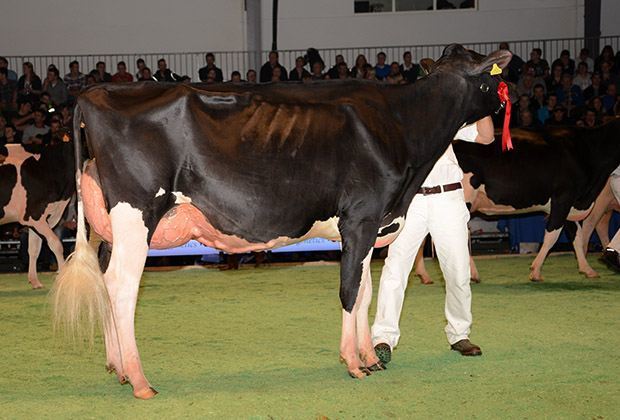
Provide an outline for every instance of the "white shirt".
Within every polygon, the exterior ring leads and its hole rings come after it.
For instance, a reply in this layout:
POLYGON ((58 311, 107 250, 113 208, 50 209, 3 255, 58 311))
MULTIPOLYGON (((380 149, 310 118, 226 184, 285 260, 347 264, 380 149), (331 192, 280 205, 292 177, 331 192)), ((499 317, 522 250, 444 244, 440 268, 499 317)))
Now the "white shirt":
MULTIPOLYGON (((459 182, 463 179, 463 174, 453 150, 451 144, 435 164, 433 168, 423 183, 422 187, 431 187, 459 182)), ((474 143, 478 135, 478 131, 475 123, 463 127, 457 132, 455 139, 467 141, 474 143)))
POLYGON ((620 177, 620 166, 618 166, 612 173, 611 175, 616 177, 620 177))

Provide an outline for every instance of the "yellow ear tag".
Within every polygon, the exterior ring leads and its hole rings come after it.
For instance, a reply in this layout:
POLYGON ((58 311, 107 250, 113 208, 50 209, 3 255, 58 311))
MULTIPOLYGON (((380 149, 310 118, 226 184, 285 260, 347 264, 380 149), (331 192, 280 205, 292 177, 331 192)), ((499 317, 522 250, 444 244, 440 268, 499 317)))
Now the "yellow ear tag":
POLYGON ((491 70, 490 69, 490 74, 493 75, 497 75, 502 74, 502 69, 495 63, 494 63, 491 70))

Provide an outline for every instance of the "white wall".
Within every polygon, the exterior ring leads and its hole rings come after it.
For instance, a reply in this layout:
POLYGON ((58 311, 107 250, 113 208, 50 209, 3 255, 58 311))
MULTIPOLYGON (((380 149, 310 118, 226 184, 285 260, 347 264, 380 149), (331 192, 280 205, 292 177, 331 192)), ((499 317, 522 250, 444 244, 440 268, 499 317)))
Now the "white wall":
POLYGON ((152 52, 226 50, 243 50, 245 45, 244 0, 24 0, 0 0, 0 14, 1 18, 0 33, 0 55, 56 55, 67 54, 152 52))
MULTIPOLYGON (((313 46, 318 48, 399 45, 442 44, 452 42, 473 42, 574 37, 583 36, 583 1, 577 0, 479 0, 478 10, 455 10, 377 13, 373 14, 353 14, 353 0, 288 0, 279 2, 278 49, 301 49, 313 46)), ((271 45, 271 16, 272 0, 263 0, 263 49, 269 49, 271 45)), ((603 0, 607 2, 620 3, 618 0, 603 0)))
POLYGON ((602 0, 601 5, 601 35, 605 36, 616 35, 620 35, 620 0, 602 0))

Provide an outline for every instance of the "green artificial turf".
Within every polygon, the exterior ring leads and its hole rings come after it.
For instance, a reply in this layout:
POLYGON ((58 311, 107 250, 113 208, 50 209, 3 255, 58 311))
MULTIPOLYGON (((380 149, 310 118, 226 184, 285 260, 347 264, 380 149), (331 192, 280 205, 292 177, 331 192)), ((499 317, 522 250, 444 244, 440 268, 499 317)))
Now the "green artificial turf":
MULTIPOLYGON (((443 330, 444 290, 437 263, 427 264, 436 284, 424 287, 413 277, 405 302, 401 326, 403 335, 387 371, 376 373, 364 380, 351 380, 338 360, 341 315, 338 297, 338 265, 275 267, 234 271, 192 270, 147 273, 143 276, 137 314, 137 336, 146 375, 160 394, 150 401, 134 400, 129 385, 122 386, 104 370, 105 356, 100 342, 90 352, 60 345, 52 336, 45 291, 29 291, 25 275, 0 275, 0 418, 176 418, 180 417, 247 418, 567 418, 620 418, 620 339, 618 334, 620 317, 620 278, 590 258, 602 278, 589 281, 578 274, 573 256, 553 256, 545 264, 545 282, 537 285, 527 281, 529 258, 505 258, 477 260, 483 283, 473 285, 474 326, 471 339, 483 348, 483 357, 465 358, 449 350, 443 330)), ((376 296, 381 262, 372 265, 376 296)), ((49 287, 52 275, 43 275, 42 282, 49 287)))

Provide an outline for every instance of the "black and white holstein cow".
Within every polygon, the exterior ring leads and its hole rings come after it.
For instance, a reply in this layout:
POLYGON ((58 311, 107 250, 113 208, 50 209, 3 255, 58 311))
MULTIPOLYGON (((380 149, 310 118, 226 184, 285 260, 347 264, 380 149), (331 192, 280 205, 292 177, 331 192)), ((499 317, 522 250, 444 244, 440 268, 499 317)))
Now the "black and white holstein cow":
POLYGON ((494 64, 505 67, 512 55, 504 50, 485 57, 456 45, 447 47, 432 74, 410 86, 393 86, 361 81, 250 85, 172 85, 168 84, 100 85, 85 91, 78 99, 74 125, 84 123, 90 160, 79 174, 77 250, 56 279, 53 294, 56 321, 70 328, 95 322, 96 313, 103 317, 107 364, 121 382, 131 382, 136 398, 150 398, 156 394, 144 375, 134 335, 134 316, 139 285, 148 248, 175 247, 192 239, 230 253, 266 250, 315 237, 342 240, 340 290, 343 318, 340 354, 351 376, 358 378, 383 368, 373 350, 368 323, 368 307, 372 296, 369 265, 373 246, 389 244, 400 231, 408 207, 431 168, 450 143, 458 129, 496 111, 501 106, 497 91, 501 78, 489 74, 494 64), (84 215, 93 230, 103 238, 99 261, 86 244, 84 215))
MULTIPOLYGON (((609 176, 620 163, 620 118, 596 128, 562 127, 548 127, 539 131, 519 129, 511 130, 515 149, 505 153, 500 153, 494 145, 480 145, 457 141, 453 146, 459 163, 465 174, 463 184, 466 201, 471 204, 470 212, 478 212, 488 215, 506 215, 542 212, 548 214, 543 243, 531 266, 530 281, 542 281, 542 266, 548 253, 559 237, 564 226, 572 239, 580 273, 591 279, 599 275, 588 264, 584 249, 581 222, 590 214, 595 202, 608 183, 609 176)), ((417 266, 416 273, 424 278, 423 266, 417 266)), ((475 265, 472 264, 472 278, 476 277, 475 265)))
POLYGON ((75 190, 75 160, 73 146, 70 142, 43 147, 40 153, 31 153, 25 150, 23 146, 18 144, 8 144, 0 154, 7 157, 3 162, 0 158, 0 224, 12 223, 16 222, 29 227, 28 242, 29 265, 28 272, 28 280, 34 290, 43 287, 37 276, 37 261, 42 243, 41 236, 45 238, 58 263, 59 269, 64 263, 62 243, 52 229, 58 224, 75 190))

